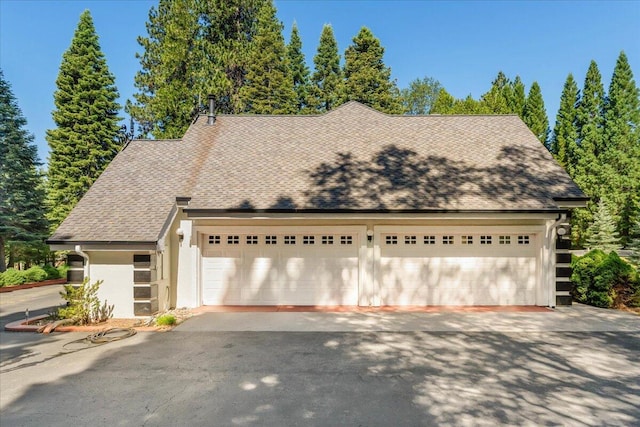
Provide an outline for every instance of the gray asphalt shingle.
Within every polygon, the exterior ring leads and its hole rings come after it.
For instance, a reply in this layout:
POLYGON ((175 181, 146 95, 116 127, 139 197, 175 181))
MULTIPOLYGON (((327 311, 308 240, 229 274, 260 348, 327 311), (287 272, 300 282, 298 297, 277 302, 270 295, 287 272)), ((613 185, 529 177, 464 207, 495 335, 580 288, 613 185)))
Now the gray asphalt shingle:
POLYGON ((517 116, 393 116, 380 113, 355 102, 350 102, 326 114, 313 116, 219 115, 214 125, 207 125, 206 116, 201 116, 188 130, 182 140, 134 141, 118 155, 55 233, 50 240, 87 241, 156 241, 174 205, 176 196, 192 196, 189 209, 324 210, 511 210, 556 210, 555 198, 579 198, 585 196, 517 116))

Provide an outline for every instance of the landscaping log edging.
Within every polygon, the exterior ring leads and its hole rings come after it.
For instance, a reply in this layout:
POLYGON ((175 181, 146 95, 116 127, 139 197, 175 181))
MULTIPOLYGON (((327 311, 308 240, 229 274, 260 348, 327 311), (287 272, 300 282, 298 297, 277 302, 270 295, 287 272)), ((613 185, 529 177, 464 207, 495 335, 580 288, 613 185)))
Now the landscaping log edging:
POLYGON ((37 287, 53 285, 66 284, 68 280, 65 278, 58 279, 52 279, 39 282, 26 283, 20 285, 8 286, 0 287, 0 293, 11 292, 17 290, 33 288, 37 287))
MULTIPOLYGON (((23 319, 8 323, 4 327, 5 331, 12 332, 37 332, 45 325, 34 324, 41 320, 46 318, 50 315, 40 315, 27 319, 23 319)), ((76 325, 62 325, 55 328, 55 332, 98 332, 109 328, 108 324, 102 324, 86 325, 82 326, 76 325)), ((160 326, 133 326, 130 328, 140 332, 161 332, 173 329, 160 326)))

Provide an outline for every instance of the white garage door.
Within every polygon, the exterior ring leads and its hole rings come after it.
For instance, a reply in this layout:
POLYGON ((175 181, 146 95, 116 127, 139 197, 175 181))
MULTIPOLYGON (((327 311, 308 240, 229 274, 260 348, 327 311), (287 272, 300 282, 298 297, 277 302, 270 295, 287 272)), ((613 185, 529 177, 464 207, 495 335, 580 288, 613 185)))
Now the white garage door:
POLYGON ((301 232, 290 229, 272 227, 267 230, 253 230, 249 232, 212 231, 204 234, 202 266, 202 301, 206 305, 357 305, 358 299, 359 265, 359 236, 358 231, 319 227, 301 232))
POLYGON ((492 230, 454 233, 442 230, 438 233, 427 230, 404 230, 400 234, 388 229, 376 235, 380 248, 380 262, 377 274, 381 305, 534 305, 536 294, 536 253, 538 235, 531 233, 514 233, 492 230))

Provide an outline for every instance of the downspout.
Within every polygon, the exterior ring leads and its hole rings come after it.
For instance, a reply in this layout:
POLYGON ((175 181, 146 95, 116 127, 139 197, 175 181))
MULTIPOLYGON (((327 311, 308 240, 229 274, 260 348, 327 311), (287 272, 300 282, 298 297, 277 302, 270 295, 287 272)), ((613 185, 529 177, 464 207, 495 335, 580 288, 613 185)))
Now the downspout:
POLYGON ((563 213, 559 214, 559 217, 553 225, 552 225, 551 229, 552 233, 556 228, 557 226, 566 221, 567 215, 566 213, 563 213))
POLYGON ((84 266, 84 277, 87 278, 89 277, 89 262, 90 264, 89 256, 87 253, 82 251, 82 249, 81 245, 76 245, 75 248, 75 252, 82 256, 83 257, 85 261, 84 266))
POLYGON ((549 294, 548 307, 556 307, 555 295, 556 297, 556 275, 555 270, 556 264, 555 249, 557 236, 556 229, 559 225, 566 221, 567 215, 566 213, 561 213, 558 218, 553 224, 550 229, 551 236, 549 240, 552 247, 550 248, 552 249, 551 253, 554 254, 552 261, 553 271, 553 275, 554 279, 551 284, 551 288, 549 294))

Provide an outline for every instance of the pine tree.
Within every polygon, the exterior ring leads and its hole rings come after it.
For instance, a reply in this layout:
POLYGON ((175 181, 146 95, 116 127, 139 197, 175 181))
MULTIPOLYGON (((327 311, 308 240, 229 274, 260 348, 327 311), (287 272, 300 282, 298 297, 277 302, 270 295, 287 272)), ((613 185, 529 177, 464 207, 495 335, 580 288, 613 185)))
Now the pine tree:
POLYGON ((114 76, 110 73, 103 53, 100 48, 98 39, 89 10, 82 13, 69 50, 64 53, 58 77, 56 81, 57 89, 54 95, 55 110, 51 113, 57 128, 47 131, 46 138, 50 147, 50 155, 48 164, 47 201, 49 211, 47 216, 53 228, 58 226, 102 172, 121 147, 117 138, 119 130, 117 113, 120 107, 116 101, 118 97, 114 76))
POLYGON ((600 72, 595 61, 591 61, 586 74, 581 96, 576 108, 576 123, 577 139, 572 172, 572 177, 585 194, 592 199, 585 209, 575 209, 572 215, 572 236, 575 243, 579 246, 583 246, 587 228, 592 221, 596 206, 595 202, 602 197, 601 187, 602 183, 602 171, 600 155, 602 147, 603 128, 603 116, 605 96, 600 72))
POLYGON ((523 112, 523 121, 540 141, 543 145, 547 146, 547 142, 549 130, 549 124, 540 87, 537 82, 534 81, 527 96, 523 112))
POLYGON ((574 179, 588 197, 600 198, 600 167, 599 157, 602 149, 603 129, 603 116, 605 96, 600 72, 595 61, 591 61, 586 75, 581 97, 576 110, 577 148, 576 146, 577 156, 576 168, 574 179))
POLYGON ((512 98, 511 93, 511 83, 505 74, 501 70, 492 83, 490 90, 486 93, 482 95, 480 100, 484 105, 485 108, 492 114, 507 114, 512 113, 509 107, 509 99, 512 98))
POLYGON ((588 229, 587 245, 589 249, 599 249, 608 252, 618 250, 621 248, 619 236, 616 230, 616 226, 615 221, 611 214, 606 202, 603 198, 598 204, 597 209, 595 213, 593 222, 588 229))
POLYGON ((623 243, 626 243, 632 225, 634 212, 640 204, 640 95, 625 53, 621 52, 616 63, 609 89, 608 97, 605 104, 604 121, 604 135, 600 156, 602 187, 602 194, 606 194, 609 199, 618 209, 614 214, 620 218, 618 229, 621 235, 623 243))
POLYGON ((524 107, 526 102, 525 87, 519 76, 517 76, 512 83, 511 83, 507 98, 507 102, 508 106, 510 112, 518 115, 522 120, 524 112, 524 107))
POLYGON ((31 245, 41 243, 47 232, 47 224, 45 219, 44 200, 44 193, 42 185, 42 178, 37 169, 39 162, 37 156, 37 149, 33 142, 33 136, 25 129, 27 124, 8 83, 4 78, 3 70, 0 70, 0 273, 6 270, 6 250, 8 246, 10 255, 16 243, 31 245))
POLYGON ((574 168, 577 131, 575 126, 576 114, 576 106, 579 100, 579 91, 572 74, 569 74, 565 82, 561 96, 560 104, 550 145, 550 150, 560 165, 572 174, 574 168))
POLYGON ((456 101, 454 97, 446 91, 443 87, 438 93, 429 112, 431 114, 441 114, 443 115, 448 114, 452 114, 453 107, 456 101))
POLYGON ((630 230, 629 237, 629 241, 626 248, 630 251, 630 259, 635 265, 640 267, 640 210, 638 210, 635 215, 635 217, 630 230))
POLYGON ((287 55, 290 73, 293 81, 293 88, 296 94, 296 109, 298 113, 305 113, 309 111, 307 106, 310 90, 310 71, 306 64, 305 58, 302 49, 302 43, 295 21, 292 28, 289 44, 287 46, 287 55))
POLYGON ((309 101, 309 106, 317 112, 322 112, 329 111, 341 104, 341 98, 343 90, 343 78, 337 43, 334 36, 332 27, 329 25, 325 25, 322 31, 316 55, 314 58, 314 72, 312 76, 312 86, 309 101))
POLYGON ((296 95, 293 88, 293 80, 290 72, 284 40, 282 35, 283 25, 277 18, 275 8, 271 2, 267 2, 258 13, 256 28, 256 33, 252 46, 245 84, 240 91, 240 96, 246 112, 258 114, 287 114, 294 113, 296 109, 296 95))
POLYGON ((466 98, 457 100, 454 103, 452 110, 450 114, 463 114, 470 115, 489 114, 493 114, 490 108, 486 103, 481 100, 475 100, 470 94, 466 98))
POLYGON ((430 77, 425 77, 421 79, 416 79, 410 82, 408 88, 401 89, 401 95, 403 104, 403 108, 407 114, 414 115, 423 115, 429 113, 437 98, 442 87, 439 81, 430 77))
POLYGON ((386 113, 398 114, 404 112, 400 100, 400 95, 395 82, 391 80, 391 69, 385 66, 383 59, 384 50, 379 41, 368 28, 362 27, 358 34, 353 38, 353 44, 345 50, 345 63, 344 70, 345 82, 343 100, 354 100, 386 113))
POLYGON ((137 38, 143 52, 137 55, 142 69, 135 75, 135 86, 138 91, 134 96, 135 102, 127 101, 126 111, 140 124, 143 135, 150 133, 157 138, 181 138, 193 117, 206 101, 208 94, 215 95, 216 111, 226 113, 240 113, 242 108, 239 92, 244 83, 251 43, 255 33, 255 22, 258 11, 267 0, 234 0, 218 1, 196 0, 160 0, 157 7, 151 7, 147 24, 147 36, 137 38))

